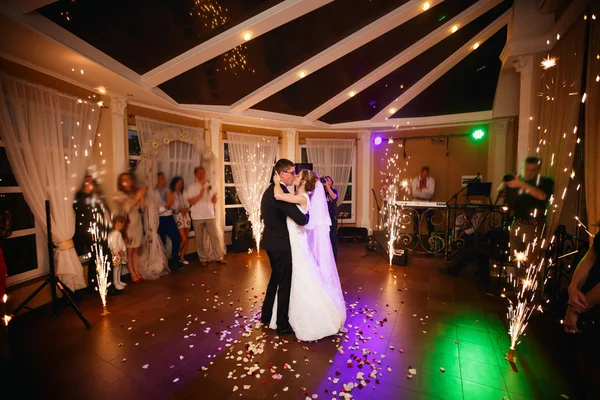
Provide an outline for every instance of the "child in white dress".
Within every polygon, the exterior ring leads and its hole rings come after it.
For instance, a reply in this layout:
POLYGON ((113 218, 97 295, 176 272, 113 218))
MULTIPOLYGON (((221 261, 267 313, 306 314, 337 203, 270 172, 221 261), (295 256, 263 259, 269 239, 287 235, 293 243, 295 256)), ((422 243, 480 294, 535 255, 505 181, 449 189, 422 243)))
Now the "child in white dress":
POLYGON ((127 248, 123 239, 122 232, 126 222, 125 218, 121 216, 116 216, 113 221, 113 229, 108 236, 108 244, 112 254, 113 274, 113 284, 117 290, 122 290, 127 285, 121 281, 121 274, 122 266, 127 264, 127 248))

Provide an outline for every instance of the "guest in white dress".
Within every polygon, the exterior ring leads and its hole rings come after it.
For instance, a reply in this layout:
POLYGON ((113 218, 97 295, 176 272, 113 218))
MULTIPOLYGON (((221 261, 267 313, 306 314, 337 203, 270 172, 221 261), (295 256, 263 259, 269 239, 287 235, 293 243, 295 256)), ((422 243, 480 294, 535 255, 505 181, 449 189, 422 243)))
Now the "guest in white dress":
POLYGON ((180 238, 179 253, 179 263, 186 265, 190 263, 184 259, 187 252, 188 242, 188 236, 191 225, 191 218, 189 214, 189 204, 184 198, 183 194, 184 186, 184 182, 182 178, 177 176, 171 180, 170 187, 171 190, 170 195, 173 197, 171 207, 174 219, 178 229, 180 238))

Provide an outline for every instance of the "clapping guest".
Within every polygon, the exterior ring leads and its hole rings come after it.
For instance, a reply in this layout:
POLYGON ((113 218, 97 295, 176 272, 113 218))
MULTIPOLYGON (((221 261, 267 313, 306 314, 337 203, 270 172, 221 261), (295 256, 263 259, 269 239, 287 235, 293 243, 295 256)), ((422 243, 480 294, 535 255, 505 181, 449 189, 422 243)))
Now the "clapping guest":
POLYGON ((333 188, 334 182, 330 176, 324 176, 324 185, 329 212, 331 220, 330 235, 330 239, 333 251, 334 257, 337 261, 338 246, 337 245, 337 236, 338 214, 338 208, 337 204, 338 194, 338 190, 333 188))
POLYGON ((171 206, 173 211, 173 215, 180 237, 180 244, 178 252, 179 256, 179 263, 185 265, 189 264, 189 262, 185 260, 185 255, 187 251, 188 237, 191 225, 191 218, 189 214, 189 206, 183 195, 184 186, 184 182, 182 178, 177 176, 172 179, 170 185, 171 191, 170 193, 173 198, 173 202, 171 206))
POLYGON ((164 244, 168 235, 171 241, 171 260, 170 265, 171 269, 178 269, 182 268, 179 262, 180 236, 178 230, 173 214, 174 197, 172 191, 167 190, 167 182, 164 173, 160 172, 157 175, 157 186, 155 190, 157 196, 159 220, 158 233, 164 244))
POLYGON ((139 272, 139 247, 141 246, 143 235, 143 229, 140 211, 144 211, 146 204, 145 200, 146 188, 144 187, 137 188, 134 181, 134 177, 131 173, 128 172, 119 174, 117 183, 118 191, 115 198, 121 209, 121 214, 127 219, 125 240, 128 256, 128 268, 131 276, 132 282, 137 284, 141 283, 143 279, 139 272))
POLYGON ((202 167, 197 167, 194 171, 196 178, 196 182, 190 184, 185 193, 184 197, 189 203, 191 207, 191 217, 196 237, 196 249, 202 267, 206 267, 208 261, 215 260, 220 264, 226 264, 225 259, 225 247, 216 224, 215 213, 215 205, 217 201, 217 195, 218 191, 216 186, 207 181, 206 176, 206 170, 202 167), (211 243, 212 253, 205 252, 204 245, 204 233, 208 234, 211 243))

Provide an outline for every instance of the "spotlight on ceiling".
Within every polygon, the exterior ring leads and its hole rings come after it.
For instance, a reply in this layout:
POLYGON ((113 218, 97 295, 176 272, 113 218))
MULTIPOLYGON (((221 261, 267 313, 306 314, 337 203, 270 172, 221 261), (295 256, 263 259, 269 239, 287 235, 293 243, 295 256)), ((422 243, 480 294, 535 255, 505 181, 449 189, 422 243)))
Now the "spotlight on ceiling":
POLYGON ((422 7, 423 11, 427 11, 430 8, 431 4, 428 0, 427 2, 424 2, 422 7))
POLYGON ((373 140, 375 146, 379 146, 382 142, 382 138, 379 136, 378 136, 374 138, 374 142, 373 140))
POLYGON ((459 27, 458 25, 454 25, 453 27, 452 25, 451 32, 452 33, 458 32, 457 31, 459 27))
POLYGON ((393 144, 394 140, 393 138, 389 138, 388 140, 388 144, 393 144))
POLYGON ((299 77, 302 78, 304 78, 306 76, 306 72, 304 71, 300 71, 299 73, 299 77))
POLYGON ((98 87, 97 89, 98 93, 102 94, 103 95, 107 93, 106 89, 103 87, 98 87))
POLYGON ((477 42, 473 45, 473 49, 475 50, 480 46, 479 42, 477 42))
POLYGON ((250 32, 245 32, 243 36, 243 38, 245 41, 249 41, 252 37, 252 33, 250 32))
POLYGON ((356 93, 354 92, 356 91, 352 91, 349 93, 349 97, 354 97, 356 93))
POLYGON ((389 111, 389 113, 393 115, 394 114, 396 113, 396 109, 395 108, 391 108, 389 111))

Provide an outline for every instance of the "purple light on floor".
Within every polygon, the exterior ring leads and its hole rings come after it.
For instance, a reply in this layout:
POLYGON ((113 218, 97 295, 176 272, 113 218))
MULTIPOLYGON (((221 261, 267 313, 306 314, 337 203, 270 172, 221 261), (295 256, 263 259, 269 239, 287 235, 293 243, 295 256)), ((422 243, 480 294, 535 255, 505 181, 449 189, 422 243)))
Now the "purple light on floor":
POLYGON ((381 144, 382 142, 382 138, 380 136, 376 136, 378 137, 375 137, 374 141, 374 145, 377 146, 381 144))

